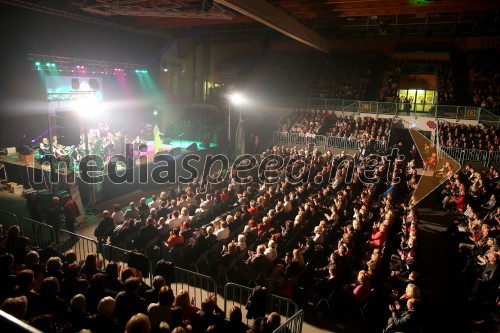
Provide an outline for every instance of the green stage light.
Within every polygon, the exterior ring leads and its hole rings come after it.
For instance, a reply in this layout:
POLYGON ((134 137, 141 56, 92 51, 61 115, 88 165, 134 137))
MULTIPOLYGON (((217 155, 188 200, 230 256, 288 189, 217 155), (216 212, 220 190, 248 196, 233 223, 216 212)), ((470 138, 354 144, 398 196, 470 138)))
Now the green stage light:
POLYGON ((51 63, 46 63, 46 66, 49 67, 51 66, 51 63))
POLYGON ((37 66, 40 66, 40 62, 36 61, 38 62, 35 62, 36 67, 37 66))

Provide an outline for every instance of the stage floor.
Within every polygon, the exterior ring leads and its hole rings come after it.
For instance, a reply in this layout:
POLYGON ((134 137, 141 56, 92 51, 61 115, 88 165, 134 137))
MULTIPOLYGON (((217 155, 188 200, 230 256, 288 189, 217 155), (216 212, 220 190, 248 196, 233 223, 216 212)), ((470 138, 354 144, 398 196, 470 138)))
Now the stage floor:
MULTIPOLYGON (((42 170, 46 171, 50 171, 50 165, 47 163, 43 164, 35 162, 22 162, 19 158, 19 154, 15 154, 9 155, 0 156, 0 163, 6 163, 13 164, 21 166, 25 166, 42 170)), ((202 142, 190 140, 171 140, 169 144, 162 144, 162 152, 170 152, 177 147, 181 149, 180 153, 185 154, 183 153, 194 152, 192 151, 187 151, 186 148, 195 143, 198 147, 197 150, 203 150, 207 149, 202 146, 202 142)), ((148 156, 148 160, 153 160, 149 158, 155 155, 154 147, 154 141, 147 141, 148 148, 147 152, 139 154, 148 156)), ((211 143, 210 148, 218 147, 218 145, 211 143)), ((134 152, 138 158, 139 152, 134 152)), ((135 164, 143 164, 144 162, 139 162, 135 164)))

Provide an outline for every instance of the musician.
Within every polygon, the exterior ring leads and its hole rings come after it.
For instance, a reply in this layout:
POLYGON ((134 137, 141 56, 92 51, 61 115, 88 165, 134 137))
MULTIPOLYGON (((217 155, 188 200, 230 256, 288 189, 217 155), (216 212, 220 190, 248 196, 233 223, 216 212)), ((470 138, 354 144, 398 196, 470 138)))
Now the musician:
POLYGON ((115 148, 115 144, 113 139, 109 136, 105 138, 104 138, 102 147, 103 151, 105 157, 110 157, 114 155, 115 148))
POLYGON ((110 130, 109 126, 107 122, 103 122, 105 123, 100 123, 99 122, 98 127, 100 134, 100 136, 104 138, 104 137, 108 137, 109 131, 110 130))
POLYGON ((156 122, 153 131, 154 137, 154 141, 155 153, 161 152, 162 150, 163 140, 162 142, 161 135, 165 135, 164 134, 160 132, 158 125, 157 126, 156 122))
POLYGON ((46 154, 50 153, 50 147, 49 143, 48 138, 43 138, 41 143, 40 144, 40 149, 43 154, 46 154))
POLYGON ((59 148, 59 146, 57 136, 54 135, 52 138, 52 145, 54 149, 55 150, 59 148))

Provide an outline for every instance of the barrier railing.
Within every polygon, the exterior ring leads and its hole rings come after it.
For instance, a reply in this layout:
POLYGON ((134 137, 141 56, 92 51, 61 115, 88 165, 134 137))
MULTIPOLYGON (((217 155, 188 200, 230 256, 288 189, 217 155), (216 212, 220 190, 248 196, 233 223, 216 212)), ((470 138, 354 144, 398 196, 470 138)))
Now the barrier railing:
POLYGON ((409 111, 405 103, 397 102, 362 101, 356 100, 329 99, 307 98, 273 97, 265 100, 269 106, 297 108, 314 108, 358 114, 363 113, 367 113, 391 115, 403 115, 426 116, 434 118, 461 119, 476 120, 486 122, 499 128, 500 124, 500 117, 483 108, 475 106, 464 106, 423 104, 415 102, 411 104, 409 111))
POLYGON ((78 260, 84 260, 88 254, 95 253, 99 258, 99 250, 97 241, 81 235, 62 229, 58 232, 59 240, 59 251, 64 252, 71 250, 75 251, 78 260))
MULTIPOLYGON (((247 311, 244 306, 247 302, 252 288, 233 283, 227 283, 224 288, 224 312, 228 314, 228 305, 233 306, 238 305, 241 309, 243 314, 243 318, 246 318, 247 311)), ((266 314, 273 312, 277 312, 287 320, 299 311, 298 304, 292 300, 276 295, 268 293, 267 295, 266 310, 266 314)), ((249 325, 249 321, 247 318, 246 324, 249 325)))
MULTIPOLYGON (((99 247, 100 254, 102 257, 104 265, 105 266, 112 261, 116 263, 123 268, 130 266, 129 263, 129 259, 130 255, 133 251, 128 250, 114 246, 110 244, 100 244, 99 247)), ((144 279, 149 279, 149 284, 152 285, 153 275, 153 269, 151 261, 148 257, 147 260, 147 264, 149 268, 149 275, 144 277, 144 279)))
POLYGON ((0 324, 3 331, 8 332, 34 333, 41 333, 43 332, 29 325, 23 321, 18 319, 15 317, 1 310, 0 311, 0 324))
POLYGON ((441 150, 438 150, 438 157, 449 157, 461 163, 463 158, 463 151, 461 148, 453 147, 440 147, 441 150), (447 154, 445 156, 443 152, 447 154))
POLYGON ((56 240, 55 232, 53 227, 44 223, 36 221, 26 218, 21 218, 19 221, 20 231, 21 229, 21 235, 30 238, 31 243, 43 249, 55 244, 56 240))
POLYGON ((463 153, 463 157, 462 161, 479 162, 483 162, 485 166, 487 165, 488 161, 487 162, 488 156, 488 151, 484 150, 474 149, 465 149, 463 153))
POLYGON ((301 310, 295 314, 291 317, 277 329, 272 332, 274 333, 301 333, 304 320, 304 312, 305 311, 301 310))
POLYGON ((15 214, 0 210, 0 220, 4 230, 6 232, 8 228, 14 225, 19 225, 19 223, 16 215, 15 214))
POLYGON ((175 267, 175 279, 172 285, 175 295, 181 290, 185 290, 189 292, 190 296, 194 296, 198 305, 206 298, 213 294, 217 297, 217 283, 212 277, 178 267, 175 267))
POLYGON ((489 152, 488 161, 486 166, 489 166, 493 164, 500 164, 500 151, 495 151, 497 152, 489 152))

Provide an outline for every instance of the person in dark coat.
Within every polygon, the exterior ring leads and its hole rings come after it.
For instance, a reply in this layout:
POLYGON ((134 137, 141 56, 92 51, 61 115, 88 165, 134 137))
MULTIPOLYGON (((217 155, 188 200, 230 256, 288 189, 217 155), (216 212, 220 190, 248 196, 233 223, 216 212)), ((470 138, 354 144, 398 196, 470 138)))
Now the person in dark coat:
POLYGON ((136 247, 139 249, 145 249, 149 241, 159 236, 159 232, 157 228, 154 226, 155 222, 153 218, 149 217, 147 220, 147 224, 139 229, 136 240, 135 241, 136 247))
POLYGON ((391 317, 388 322, 385 332, 414 332, 418 331, 418 327, 416 307, 417 309, 420 301, 411 297, 407 302, 407 310, 404 312, 398 302, 395 302, 395 306, 390 304, 389 308, 391 312, 391 317))
POLYGON ((249 299, 246 304, 247 315, 246 316, 247 319, 254 319, 264 317, 266 312, 267 290, 265 287, 257 286, 252 289, 249 299))
POLYGON ((53 197, 49 205, 47 206, 46 213, 47 224, 53 227, 55 236, 54 240, 56 244, 59 244, 59 239, 58 235, 61 222, 61 215, 63 212, 63 208, 60 206, 58 197, 53 197))
POLYGON ((97 239, 99 242, 106 243, 107 239, 112 236, 115 226, 113 220, 109 211, 105 210, 102 214, 103 218, 99 223, 95 230, 94 231, 94 235, 97 239))
POLYGON ((125 290, 117 294, 115 301, 116 301, 116 314, 120 327, 124 328, 128 320, 134 315, 138 313, 147 314, 147 306, 146 302, 142 297, 138 296, 140 285, 140 279, 133 277, 129 277, 125 282, 125 290))
POLYGON ((104 333, 119 332, 120 330, 119 326, 116 319, 114 318, 115 308, 115 301, 112 297, 108 296, 100 300, 97 309, 97 314, 92 316, 89 320, 89 327, 93 333, 104 333))

